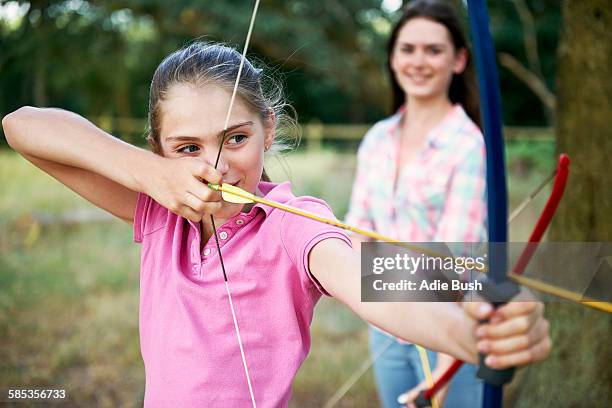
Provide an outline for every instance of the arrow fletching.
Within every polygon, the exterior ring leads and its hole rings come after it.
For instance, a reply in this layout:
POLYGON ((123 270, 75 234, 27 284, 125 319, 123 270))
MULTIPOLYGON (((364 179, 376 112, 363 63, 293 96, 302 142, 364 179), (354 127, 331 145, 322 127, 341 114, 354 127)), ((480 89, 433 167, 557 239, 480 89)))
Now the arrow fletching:
POLYGON ((222 196, 223 200, 233 203, 241 204, 245 204, 254 202, 254 195, 238 187, 234 186, 230 184, 226 184, 218 185, 209 183, 208 185, 211 189, 222 192, 222 196))

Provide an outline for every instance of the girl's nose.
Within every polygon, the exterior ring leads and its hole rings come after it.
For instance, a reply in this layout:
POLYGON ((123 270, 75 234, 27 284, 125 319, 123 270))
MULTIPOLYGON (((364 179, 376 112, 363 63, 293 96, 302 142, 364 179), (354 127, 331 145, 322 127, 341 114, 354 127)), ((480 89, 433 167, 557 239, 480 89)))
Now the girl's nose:
POLYGON ((226 161, 225 156, 222 150, 217 163, 217 157, 219 153, 218 150, 213 151, 213 149, 209 149, 208 151, 204 153, 202 157, 206 163, 215 168, 216 163, 216 168, 221 174, 225 174, 229 169, 229 165, 227 159, 226 161))
MULTIPOLYGON (((203 153, 198 157, 210 166, 215 168, 215 163, 217 162, 218 150, 214 149, 205 149, 203 153)), ((221 174, 225 174, 229 170, 229 166, 228 162, 224 158, 223 152, 221 152, 216 168, 221 174)))
MULTIPOLYGON (((224 174, 228 172, 229 168, 229 164, 227 160, 225 160, 223 152, 221 152, 217 166, 217 170, 222 174, 224 174)), ((212 165, 214 166, 215 162, 213 161, 212 165)))

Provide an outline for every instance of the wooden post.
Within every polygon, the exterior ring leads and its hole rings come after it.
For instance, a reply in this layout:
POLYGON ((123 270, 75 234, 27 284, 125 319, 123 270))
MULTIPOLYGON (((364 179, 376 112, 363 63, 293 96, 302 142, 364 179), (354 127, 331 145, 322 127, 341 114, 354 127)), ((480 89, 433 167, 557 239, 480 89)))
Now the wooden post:
POLYGON ((305 133, 307 141, 307 149, 308 153, 313 153, 320 152, 322 148, 322 141, 324 134, 324 127, 322 123, 318 120, 312 120, 306 127, 306 131, 305 133))

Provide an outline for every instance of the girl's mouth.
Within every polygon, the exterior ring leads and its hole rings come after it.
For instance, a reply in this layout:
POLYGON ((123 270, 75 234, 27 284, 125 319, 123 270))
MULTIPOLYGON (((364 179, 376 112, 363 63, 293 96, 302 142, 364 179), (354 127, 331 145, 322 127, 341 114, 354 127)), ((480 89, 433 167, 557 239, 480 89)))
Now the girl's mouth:
POLYGON ((430 76, 428 75, 421 75, 409 74, 408 77, 413 83, 419 84, 423 84, 427 82, 430 78, 430 76))

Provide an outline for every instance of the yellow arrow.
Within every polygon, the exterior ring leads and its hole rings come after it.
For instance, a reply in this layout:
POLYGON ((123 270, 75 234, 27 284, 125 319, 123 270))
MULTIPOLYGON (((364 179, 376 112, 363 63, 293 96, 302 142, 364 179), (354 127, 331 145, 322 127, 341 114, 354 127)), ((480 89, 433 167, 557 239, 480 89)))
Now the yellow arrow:
POLYGON ((256 196, 238 187, 228 184, 217 185, 210 183, 208 185, 211 189, 222 192, 222 197, 225 201, 233 203, 243 204, 256 202, 304 217, 333 226, 372 238, 376 240, 389 243, 412 250, 421 252, 432 257, 447 257, 447 255, 418 246, 399 241, 378 233, 359 228, 343 223, 339 221, 325 218, 313 213, 280 203, 256 196))
MULTIPOLYGON (((437 258, 449 256, 444 254, 418 246, 399 241, 378 233, 359 228, 334 220, 325 218, 313 213, 308 212, 294 207, 256 196, 238 187, 228 184, 217 185, 210 183, 208 185, 212 190, 221 191, 223 199, 228 202, 243 204, 256 202, 320 222, 347 230, 381 241, 422 253, 437 258)), ((589 298, 583 296, 568 290, 564 289, 520 275, 509 273, 507 277, 518 283, 532 289, 592 308, 612 314, 612 303, 589 298)), ((479 270, 486 273, 486 270, 479 270)))

